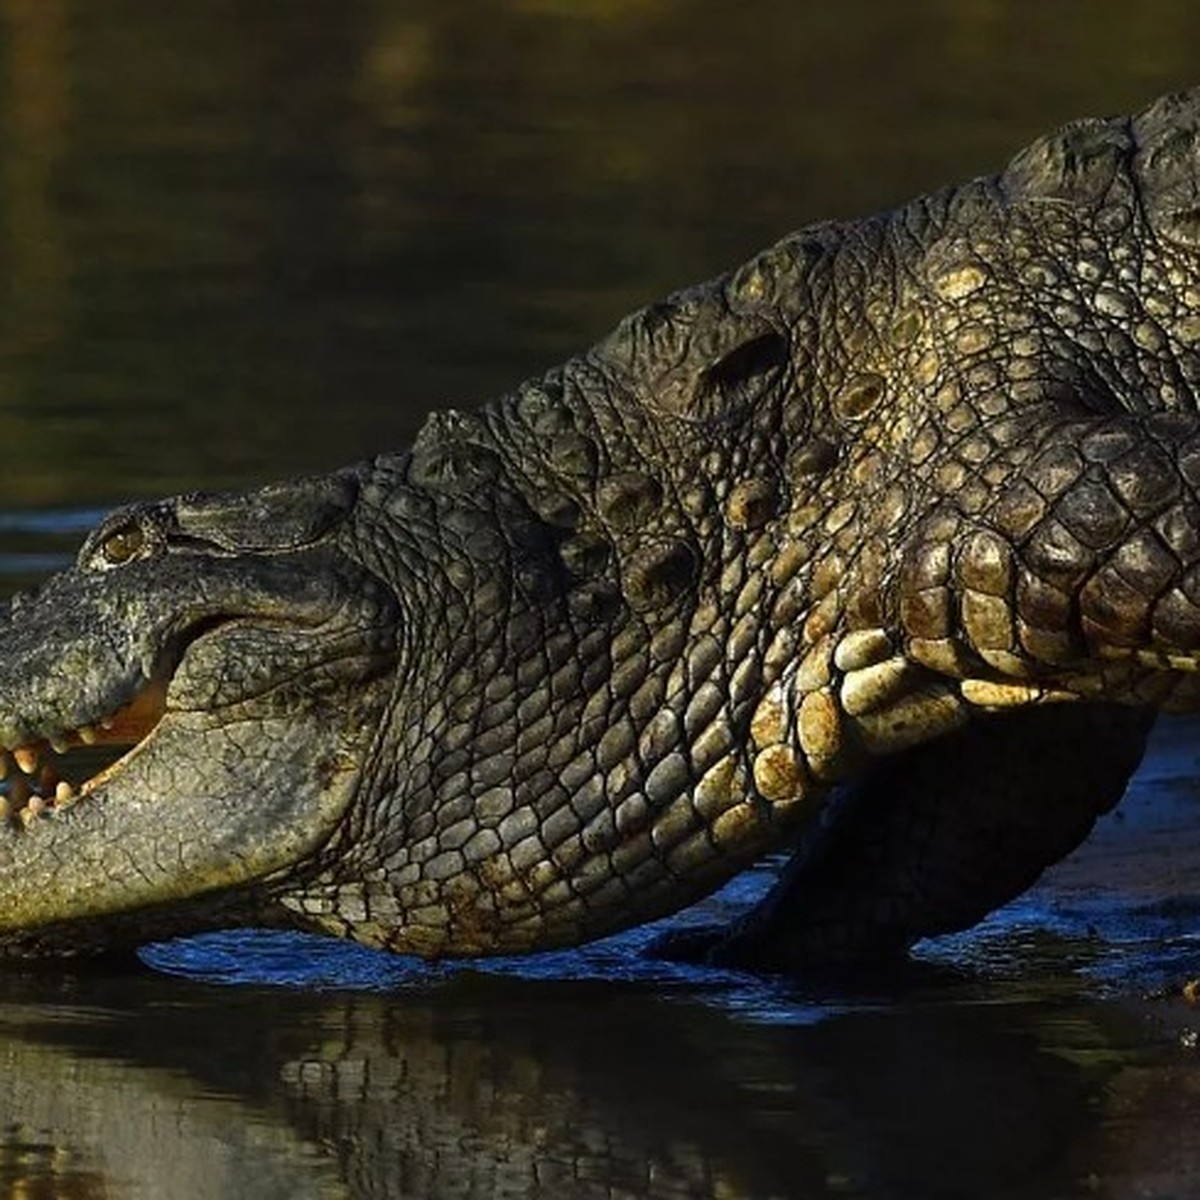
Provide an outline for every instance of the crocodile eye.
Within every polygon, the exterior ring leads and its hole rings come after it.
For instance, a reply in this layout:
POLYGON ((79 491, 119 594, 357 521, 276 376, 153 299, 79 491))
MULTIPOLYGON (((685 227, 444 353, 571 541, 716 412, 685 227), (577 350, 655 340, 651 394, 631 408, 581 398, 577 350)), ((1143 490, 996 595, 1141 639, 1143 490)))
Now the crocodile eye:
POLYGON ((131 524, 115 531, 106 538, 101 545, 100 550, 106 562, 112 565, 118 565, 129 561, 137 556, 144 546, 145 538, 143 531, 139 525, 131 524))

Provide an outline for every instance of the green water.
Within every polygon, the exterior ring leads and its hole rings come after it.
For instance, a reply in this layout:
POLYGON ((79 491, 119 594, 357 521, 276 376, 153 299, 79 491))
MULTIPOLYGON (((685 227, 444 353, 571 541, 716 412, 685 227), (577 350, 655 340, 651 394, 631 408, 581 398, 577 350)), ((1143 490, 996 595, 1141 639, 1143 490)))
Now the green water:
MULTIPOLYGON (((630 308, 717 272, 806 221, 873 211, 953 179, 994 169, 1031 137, 1073 116, 1124 111, 1200 78, 1200 7, 1181 2, 1000 4, 987 0, 848 0, 793 5, 662 0, 170 0, 0 0, 0 590, 32 581, 65 560, 100 509, 125 499, 201 487, 232 487, 332 465, 405 443, 430 407, 472 404, 590 344, 630 308)), ((639 936, 528 961, 439 969, 323 943, 238 935, 158 949, 157 973, 76 973, 56 966, 0 972, 0 1197, 970 1197, 1187 1197, 1200 1164, 1200 1015, 1179 998, 1180 983, 1200 972, 1196 759, 1187 727, 1164 730, 1124 812, 1038 890, 970 934, 923 948, 912 971, 890 979, 784 982, 655 964, 639 936)), ((708 908, 733 912, 762 883, 749 876, 708 908)))

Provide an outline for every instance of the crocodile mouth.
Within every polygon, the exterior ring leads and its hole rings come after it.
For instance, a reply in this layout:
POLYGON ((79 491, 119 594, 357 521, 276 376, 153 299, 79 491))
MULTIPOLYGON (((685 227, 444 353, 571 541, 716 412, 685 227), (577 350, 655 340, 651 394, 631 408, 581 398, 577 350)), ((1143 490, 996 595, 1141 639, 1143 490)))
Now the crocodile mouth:
POLYGON ((37 818, 63 811, 112 779, 132 757, 142 750, 165 714, 167 681, 158 679, 147 682, 128 704, 88 725, 47 735, 0 752, 0 819, 12 826, 27 827, 37 818))

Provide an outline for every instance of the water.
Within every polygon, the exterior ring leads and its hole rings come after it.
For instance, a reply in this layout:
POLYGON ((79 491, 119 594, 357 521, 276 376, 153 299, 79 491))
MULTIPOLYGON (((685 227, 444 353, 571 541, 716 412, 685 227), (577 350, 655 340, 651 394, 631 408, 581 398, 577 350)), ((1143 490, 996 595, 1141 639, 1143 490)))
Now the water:
MULTIPOLYGON (((0 0, 0 442, 6 449, 0 504, 0 585, 19 587, 63 564, 103 508, 130 498, 201 487, 234 487, 334 465, 407 441, 429 407, 477 401, 591 343, 628 309, 725 268, 800 223, 875 210, 947 181, 992 169, 1037 133, 1077 114, 1124 111, 1194 79, 1200 10, 1178 1, 1004 6, 980 0, 859 0, 799 5, 671 0, 312 1, 286 5, 243 0, 0 0)), ((1180 991, 1200 970, 1197 756, 1190 727, 1165 726, 1123 809, 1036 890, 969 933, 920 947, 911 969, 885 978, 785 981, 663 964, 643 954, 647 931, 536 959, 432 967, 328 942, 238 933, 151 949, 152 972, 8 967, 0 974, 0 1192, 16 1196, 104 1197, 311 1196, 1131 1197, 1187 1196, 1200 1161, 1200 1016, 1180 991)), ((769 867, 741 879, 693 920, 735 911, 762 888, 769 867)))

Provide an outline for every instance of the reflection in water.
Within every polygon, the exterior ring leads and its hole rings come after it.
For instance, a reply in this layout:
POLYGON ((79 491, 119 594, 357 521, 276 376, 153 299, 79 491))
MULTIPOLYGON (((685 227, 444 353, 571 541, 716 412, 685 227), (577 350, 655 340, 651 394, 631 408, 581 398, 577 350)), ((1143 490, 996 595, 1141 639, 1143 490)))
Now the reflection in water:
POLYGON ((579 984, 465 977, 381 995, 215 989, 153 976, 116 978, 10 974, 0 979, 0 1111, 11 1115, 0 1151, 0 1185, 73 1189, 80 1195, 405 1197, 414 1196, 1031 1196, 1088 1192, 1078 1167, 1109 1152, 1105 1096, 1145 1084, 1145 1058, 1135 1017, 1121 1008, 1008 1001, 998 994, 892 996, 812 1024, 747 1023, 712 1003, 609 983, 579 984))

